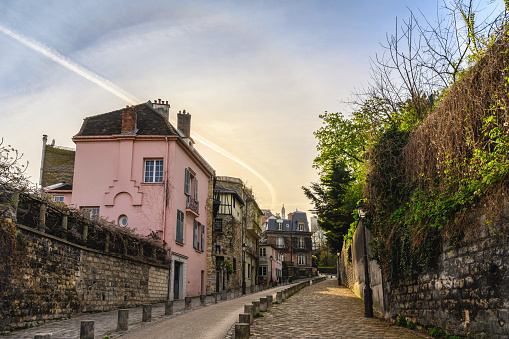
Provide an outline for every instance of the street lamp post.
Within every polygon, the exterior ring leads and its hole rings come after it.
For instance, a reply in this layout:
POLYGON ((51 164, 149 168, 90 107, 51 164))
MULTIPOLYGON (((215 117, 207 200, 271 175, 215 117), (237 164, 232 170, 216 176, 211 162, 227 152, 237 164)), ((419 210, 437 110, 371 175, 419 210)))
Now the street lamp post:
POLYGON ((270 259, 270 281, 269 281, 272 286, 272 273, 273 261, 273 257, 271 254, 270 259))
POLYGON ((245 272, 245 250, 246 244, 244 243, 242 243, 242 292, 244 296, 246 293, 246 289, 245 272))
POLYGON ((362 210, 363 204, 362 206, 362 199, 357 206, 360 221, 363 231, 363 237, 364 259, 364 272, 365 278, 364 299, 365 313, 365 317, 369 318, 373 317, 373 307, 372 290, 370 286, 369 265, 367 256, 366 233, 366 229, 363 223, 363 219, 365 215, 364 211, 362 210))

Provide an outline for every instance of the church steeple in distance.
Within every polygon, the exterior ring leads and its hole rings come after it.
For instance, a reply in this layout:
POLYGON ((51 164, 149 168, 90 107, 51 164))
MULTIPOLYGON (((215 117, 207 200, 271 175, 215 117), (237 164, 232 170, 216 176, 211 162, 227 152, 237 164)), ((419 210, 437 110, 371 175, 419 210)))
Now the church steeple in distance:
POLYGON ((282 220, 283 219, 285 219, 285 212, 284 203, 281 211, 282 220))

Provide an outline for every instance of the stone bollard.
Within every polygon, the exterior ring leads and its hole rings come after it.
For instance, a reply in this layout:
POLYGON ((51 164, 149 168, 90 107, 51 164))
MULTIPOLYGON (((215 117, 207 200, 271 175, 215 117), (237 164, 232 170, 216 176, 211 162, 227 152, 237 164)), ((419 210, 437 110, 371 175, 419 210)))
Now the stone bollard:
POLYGON ((227 293, 224 289, 221 293, 221 300, 227 300, 227 293))
POLYGON ((250 286, 250 293, 254 293, 255 292, 254 287, 255 286, 250 286))
POLYGON ((273 297, 272 295, 268 295, 266 296, 267 300, 267 308, 268 310, 272 308, 273 301, 273 297))
POLYGON ((253 307, 253 311, 254 315, 258 314, 260 311, 260 302, 258 301, 253 301, 252 303, 253 307))
POLYGON ((81 321, 80 334, 80 339, 94 339, 94 321, 81 321))
POLYGON ((173 301, 171 300, 167 300, 165 303, 165 315, 173 315, 173 301))
POLYGON ((152 305, 143 305, 142 314, 142 322, 151 322, 152 305))
POLYGON ((214 299, 214 303, 216 303, 217 305, 219 294, 220 293, 215 292, 213 293, 212 294, 212 295, 214 299))
POLYGON ((34 335, 34 339, 50 339, 52 338, 52 334, 50 333, 39 333, 41 334, 36 334, 34 335))
POLYGON ((249 339, 250 337, 250 324, 244 323, 239 323, 235 324, 235 338, 238 339, 249 339))
POLYGON ((127 309, 119 309, 118 312, 118 320, 117 331, 127 331, 128 329, 128 324, 129 310, 127 309))
POLYGON ((267 298, 260 298, 260 311, 266 312, 267 310, 267 298))
POLYGON ((244 314, 239 314, 239 323, 246 323, 250 324, 251 320, 250 317, 252 316, 248 313, 242 313, 244 314))
POLYGON ((206 306, 206 295, 200 295, 200 305, 204 307, 206 306))
POLYGON ((185 297, 185 310, 191 310, 192 306, 191 303, 192 305, 192 298, 190 297, 185 297))
POLYGON ((277 292, 276 295, 276 302, 280 304, 281 302, 282 304, 282 292, 277 292))
POLYGON ((254 309, 253 305, 245 305, 244 308, 244 313, 250 315, 250 319, 249 323, 252 324, 253 324, 254 318, 254 309))

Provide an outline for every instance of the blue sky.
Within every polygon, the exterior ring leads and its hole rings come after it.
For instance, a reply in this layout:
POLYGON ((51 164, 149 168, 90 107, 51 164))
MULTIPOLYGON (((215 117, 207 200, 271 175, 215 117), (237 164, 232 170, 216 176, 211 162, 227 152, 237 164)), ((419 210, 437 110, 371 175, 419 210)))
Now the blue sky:
MULTIPOLYGON (((253 187, 261 208, 273 208, 278 212, 284 203, 287 212, 297 209, 306 211, 311 208, 300 187, 318 179, 311 163, 317 153, 313 133, 322 124, 318 116, 325 111, 348 111, 344 104, 353 90, 366 84, 369 76, 369 58, 378 52, 387 32, 393 33, 396 17, 408 18, 408 8, 433 17, 438 3, 429 0, 403 1, 358 0, 354 1, 159 1, 155 0, 133 1, 4 1, 0 3, 0 26, 64 57, 70 63, 119 88, 142 102, 155 99, 168 100, 171 106, 170 118, 183 108, 192 114, 192 131, 234 156, 253 172, 197 141, 196 147, 220 175, 240 177, 253 187)), ((23 152, 30 163, 28 174, 38 183, 42 137, 44 133, 59 146, 74 147, 71 138, 79 131, 83 118, 125 107, 128 102, 72 70, 32 49, 7 34, 0 32, 0 134, 6 142, 23 152)))

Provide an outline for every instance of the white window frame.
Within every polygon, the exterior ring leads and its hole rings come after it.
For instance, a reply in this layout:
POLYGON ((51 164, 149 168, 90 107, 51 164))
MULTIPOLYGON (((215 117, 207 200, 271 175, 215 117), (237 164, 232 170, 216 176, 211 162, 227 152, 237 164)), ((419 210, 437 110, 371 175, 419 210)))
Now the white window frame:
POLYGON ((301 249, 305 249, 305 239, 303 238, 299 238, 299 248, 301 249))
POLYGON ((282 230, 283 228, 283 222, 277 222, 277 230, 282 230))
POLYGON ((298 265, 306 265, 306 259, 307 259, 305 254, 299 254, 297 258, 298 260, 298 265))
POLYGON ((162 183, 163 181, 164 167, 164 162, 162 158, 154 158, 152 159, 145 159, 144 162, 144 183, 162 183), (152 167, 150 172, 147 167, 150 163, 152 167))
POLYGON ((84 206, 80 207, 80 211, 81 210, 88 213, 89 218, 92 219, 98 219, 98 218, 100 214, 100 207, 96 206, 84 206))
POLYGON ((260 248, 260 257, 266 257, 266 248, 260 248))
POLYGON ((283 237, 280 237, 276 238, 276 246, 279 248, 283 248, 284 246, 284 239, 283 237))
POLYGON ((63 196, 54 196, 54 201, 57 202, 64 202, 64 198, 66 197, 63 196))
POLYGON ((267 273, 268 269, 267 268, 269 267, 265 266, 259 266, 259 276, 266 277, 267 277, 267 273))
POLYGON ((298 231, 304 231, 305 227, 304 229, 304 223, 299 223, 298 226, 298 231))

